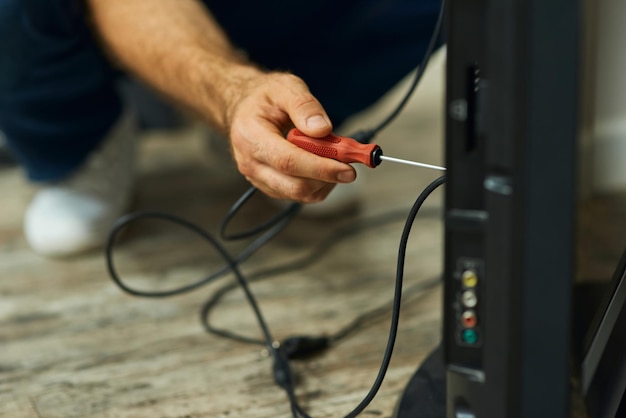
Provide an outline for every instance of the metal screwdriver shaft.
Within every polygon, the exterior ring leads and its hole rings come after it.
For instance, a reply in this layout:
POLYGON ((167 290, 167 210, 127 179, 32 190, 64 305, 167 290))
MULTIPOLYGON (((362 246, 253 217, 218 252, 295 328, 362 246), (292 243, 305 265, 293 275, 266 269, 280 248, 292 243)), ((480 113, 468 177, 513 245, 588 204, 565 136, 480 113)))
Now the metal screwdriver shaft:
POLYGON ((380 159, 384 161, 390 161, 403 164, 409 165, 426 168, 437 170, 446 171, 446 168, 444 167, 434 165, 423 163, 407 160, 391 157, 380 155, 380 159))

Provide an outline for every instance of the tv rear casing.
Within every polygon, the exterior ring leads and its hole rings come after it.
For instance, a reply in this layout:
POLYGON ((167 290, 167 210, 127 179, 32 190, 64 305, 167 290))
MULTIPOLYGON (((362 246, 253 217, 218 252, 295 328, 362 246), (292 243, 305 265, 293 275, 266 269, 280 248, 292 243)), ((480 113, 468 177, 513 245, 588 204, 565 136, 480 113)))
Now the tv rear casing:
POLYGON ((556 0, 448 0, 447 21, 446 133, 445 260, 443 351, 447 382, 447 418, 567 418, 570 413, 570 328, 575 232, 579 71, 579 6, 576 1, 556 0), (467 309, 463 304, 463 294, 468 290, 475 291, 477 324, 474 328, 476 341, 466 335, 461 316, 467 309), (467 270, 476 271, 479 283, 472 289, 463 286, 462 273, 467 270))

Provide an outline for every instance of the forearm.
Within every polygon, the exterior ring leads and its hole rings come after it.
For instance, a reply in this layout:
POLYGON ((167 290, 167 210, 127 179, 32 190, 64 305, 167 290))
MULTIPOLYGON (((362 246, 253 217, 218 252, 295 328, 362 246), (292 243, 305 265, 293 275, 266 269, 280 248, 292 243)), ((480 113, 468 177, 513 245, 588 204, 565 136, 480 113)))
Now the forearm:
POLYGON ((209 12, 198 0, 87 0, 90 7, 94 27, 112 56, 125 68, 135 73, 166 94, 198 112, 229 137, 233 154, 240 172, 254 185, 272 197, 309 202, 321 201, 337 182, 352 182, 355 177, 354 169, 346 164, 309 153, 284 140, 283 135, 286 129, 294 125, 307 135, 321 137, 329 134, 333 128, 322 106, 310 92, 305 82, 296 76, 274 72, 264 73, 238 54, 209 12))
POLYGON ((242 86, 259 77, 263 73, 244 59, 232 46, 217 23, 203 5, 195 0, 88 0, 94 26, 108 52, 126 69, 136 74, 167 95, 202 115, 226 134, 229 129, 233 110, 232 106, 241 99, 238 95, 245 90, 242 86))

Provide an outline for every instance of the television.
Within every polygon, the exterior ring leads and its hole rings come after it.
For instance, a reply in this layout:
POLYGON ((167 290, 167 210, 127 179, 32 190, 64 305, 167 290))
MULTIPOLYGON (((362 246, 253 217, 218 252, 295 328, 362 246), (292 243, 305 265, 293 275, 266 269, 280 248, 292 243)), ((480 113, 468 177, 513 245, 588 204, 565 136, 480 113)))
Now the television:
POLYGON ((401 418, 567 418, 572 412, 572 377, 580 376, 582 387, 592 418, 614 416, 598 410, 610 403, 619 405, 624 396, 626 323, 623 261, 591 327, 582 364, 572 354, 572 337, 574 288, 580 92, 581 4, 570 0, 448 0, 446 39, 447 46, 445 147, 446 165, 443 328, 442 345, 427 358, 406 387, 393 416, 401 418))

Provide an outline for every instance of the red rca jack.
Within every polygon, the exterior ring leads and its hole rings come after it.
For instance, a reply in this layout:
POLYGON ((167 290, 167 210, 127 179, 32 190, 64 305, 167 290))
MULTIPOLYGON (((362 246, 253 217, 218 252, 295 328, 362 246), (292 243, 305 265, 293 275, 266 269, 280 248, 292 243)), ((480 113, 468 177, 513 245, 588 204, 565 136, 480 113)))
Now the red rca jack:
POLYGON ((472 310, 467 310, 462 313, 461 320, 463 327, 468 328, 468 329, 475 328, 477 324, 477 318, 476 313, 472 310))

